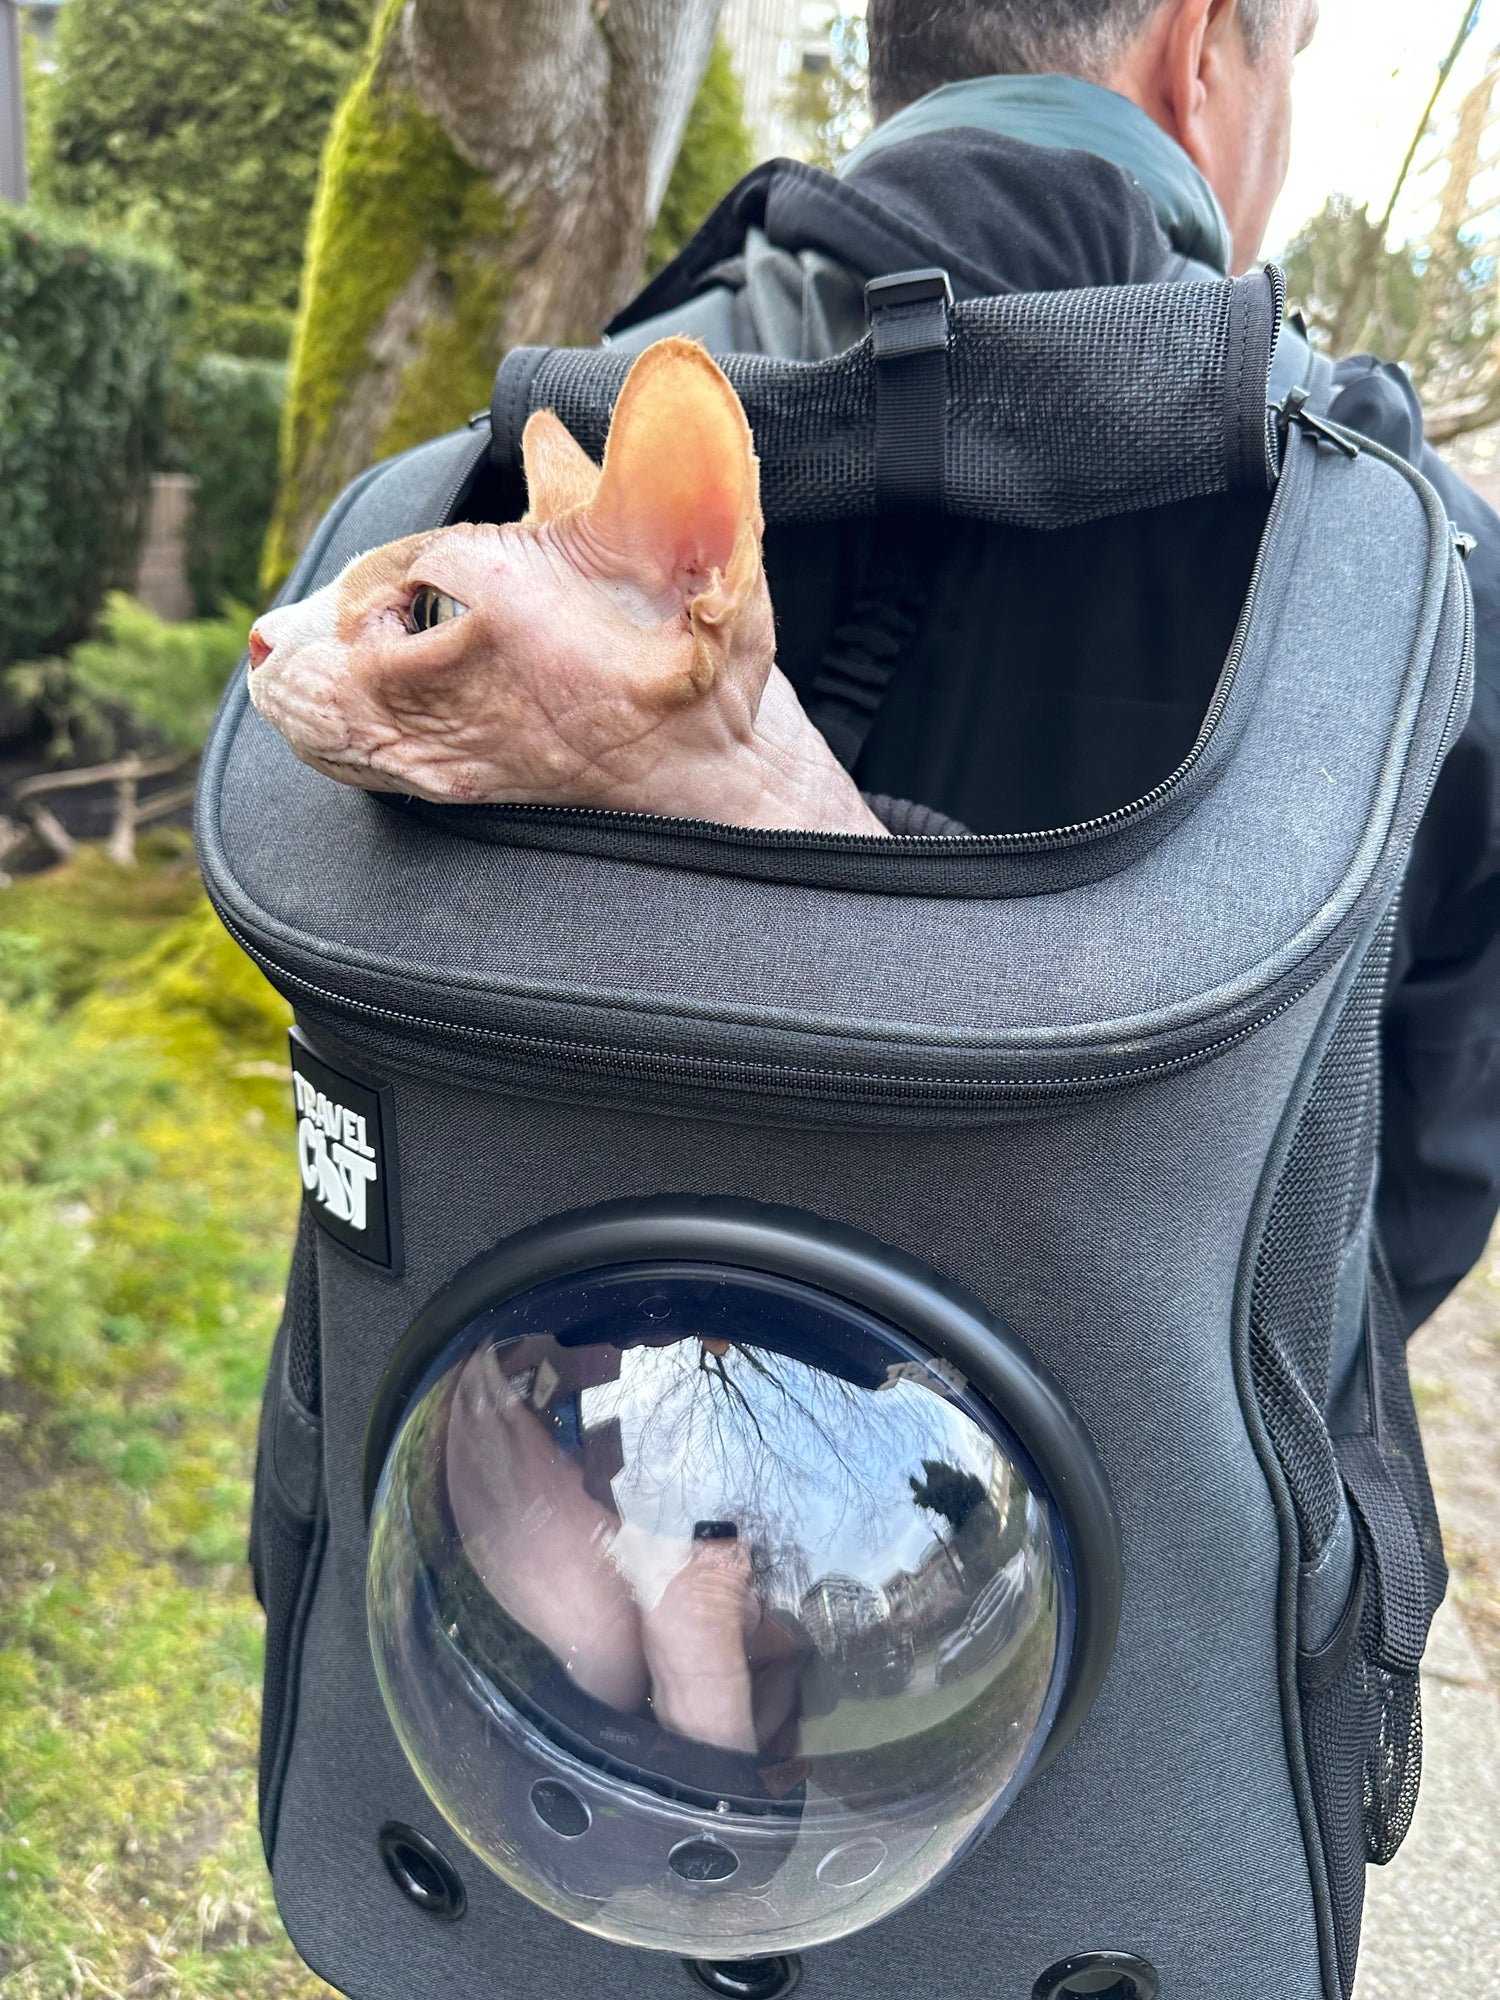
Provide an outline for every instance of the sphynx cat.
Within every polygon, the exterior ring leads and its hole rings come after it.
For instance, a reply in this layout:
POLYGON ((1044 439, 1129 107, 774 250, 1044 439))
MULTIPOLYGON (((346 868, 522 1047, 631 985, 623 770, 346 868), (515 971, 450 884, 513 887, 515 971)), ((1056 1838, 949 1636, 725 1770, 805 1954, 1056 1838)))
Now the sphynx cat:
POLYGON ((776 665, 774 621, 763 561, 758 466, 745 413, 729 381, 697 342, 671 337, 649 347, 633 365, 617 401, 601 469, 550 410, 531 415, 522 440, 530 510, 519 524, 461 524, 410 537, 361 556, 314 596, 263 614, 249 635, 251 700, 307 764, 352 785, 450 803, 540 803, 712 820, 733 825, 887 836, 776 665))
MULTIPOLYGON (((776 1737, 796 1694, 781 1671, 791 1643, 753 1587, 751 1550, 737 1536, 692 1541, 663 1586, 642 1596, 616 1544, 622 1530, 618 1514, 587 1492, 581 1459, 567 1450, 517 1386, 511 1352, 481 1349, 462 1370, 447 1423, 444 1462, 450 1508, 470 1560, 490 1593, 535 1637, 542 1641, 583 1691, 625 1713, 648 1709, 665 1729, 726 1749, 755 1753, 776 1737)), ((704 1345, 721 1352, 725 1343, 709 1339, 704 1345)))

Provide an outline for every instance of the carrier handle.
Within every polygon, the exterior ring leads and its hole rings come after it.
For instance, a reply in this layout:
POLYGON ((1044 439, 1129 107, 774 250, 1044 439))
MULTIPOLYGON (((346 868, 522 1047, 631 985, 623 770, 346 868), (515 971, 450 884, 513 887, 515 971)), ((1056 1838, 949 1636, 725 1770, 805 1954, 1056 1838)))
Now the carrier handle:
MULTIPOLYGON (((768 524, 826 523, 921 511, 1043 530, 1240 490, 1270 491, 1281 469, 1265 396, 1285 298, 1280 274, 1269 271, 1216 284, 1108 286, 1080 292, 998 296, 952 304, 948 276, 936 267, 873 281, 868 298, 871 331, 856 346, 808 363, 740 352, 717 357, 745 407, 760 461, 761 501, 768 524)), ((491 407, 493 463, 508 475, 520 472, 523 423, 533 408, 551 407, 591 459, 602 461, 614 404, 636 356, 626 350, 523 347, 501 362, 491 407)))

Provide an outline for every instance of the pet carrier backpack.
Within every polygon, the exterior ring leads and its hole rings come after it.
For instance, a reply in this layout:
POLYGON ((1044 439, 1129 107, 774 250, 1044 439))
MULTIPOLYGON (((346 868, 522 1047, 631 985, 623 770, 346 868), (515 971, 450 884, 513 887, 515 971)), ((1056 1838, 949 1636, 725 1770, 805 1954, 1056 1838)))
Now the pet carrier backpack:
MULTIPOLYGON (((1437 497, 1404 462, 1266 394, 1283 311, 1279 277, 951 303, 931 272, 873 286, 868 338, 826 363, 726 358, 756 438, 782 665, 897 837, 806 835, 566 808, 437 806, 345 788, 303 766, 232 687, 203 765, 198 839, 223 922, 295 1006, 293 1106, 305 1203, 263 1410, 251 1555, 268 1622, 260 1817, 280 1910, 309 1964, 358 2000, 542 1994, 831 2000, 1319 2000, 1351 1992, 1367 1861, 1388 1859, 1408 1825, 1420 1764, 1417 1665, 1445 1576, 1388 1277, 1372 1229, 1381 1013, 1394 911, 1413 834, 1470 701, 1472 639, 1463 559, 1437 497), (695 1676, 734 1721, 672 1704, 695 1676)), ((287 590, 305 595, 363 549, 445 521, 519 518, 521 425, 550 407, 597 458, 628 356, 525 349, 506 358, 488 418, 365 474, 330 511, 287 590)))

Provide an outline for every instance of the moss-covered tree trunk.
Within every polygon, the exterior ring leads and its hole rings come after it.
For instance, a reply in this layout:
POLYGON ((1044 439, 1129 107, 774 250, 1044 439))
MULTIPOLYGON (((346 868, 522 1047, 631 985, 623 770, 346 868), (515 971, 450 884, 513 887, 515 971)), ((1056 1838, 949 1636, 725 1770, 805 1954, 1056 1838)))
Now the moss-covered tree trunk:
POLYGON ((662 201, 712 48, 721 0, 386 0, 375 25, 368 62, 334 120, 312 223, 285 420, 282 487, 264 564, 267 584, 280 580, 333 496, 368 463, 449 428, 487 400, 497 360, 515 343, 590 343, 638 281, 647 231, 662 201))

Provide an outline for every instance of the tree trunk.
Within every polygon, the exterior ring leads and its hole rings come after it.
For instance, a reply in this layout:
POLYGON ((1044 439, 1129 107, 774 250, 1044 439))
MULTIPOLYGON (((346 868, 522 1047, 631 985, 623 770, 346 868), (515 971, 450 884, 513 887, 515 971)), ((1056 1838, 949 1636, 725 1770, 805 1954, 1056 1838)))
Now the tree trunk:
POLYGON ((312 224, 283 438, 283 480, 266 556, 265 583, 279 582, 334 495, 367 464, 453 426, 488 400, 493 371, 506 349, 520 343, 591 343, 637 282, 647 230, 662 200, 712 47, 722 0, 387 0, 375 24, 369 61, 334 121, 312 224))

